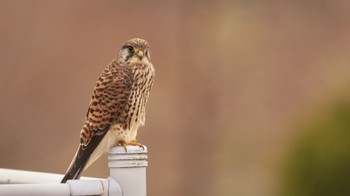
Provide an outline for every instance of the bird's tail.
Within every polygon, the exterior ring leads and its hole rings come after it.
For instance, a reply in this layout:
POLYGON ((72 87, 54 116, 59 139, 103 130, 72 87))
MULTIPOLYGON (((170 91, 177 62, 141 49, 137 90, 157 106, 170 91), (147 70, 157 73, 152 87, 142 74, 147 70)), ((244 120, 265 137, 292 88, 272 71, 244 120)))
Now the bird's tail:
POLYGON ((103 134, 97 135, 96 133, 87 146, 79 145, 78 149, 66 173, 60 183, 64 183, 68 180, 75 179, 79 179, 81 175, 82 172, 89 166, 88 162, 90 158, 91 155, 97 147, 107 132, 106 130, 103 134))
MULTIPOLYGON (((82 162, 85 162, 80 158, 82 157, 78 156, 79 152, 81 153, 81 145, 79 145, 79 147, 73 159, 64 176, 62 180, 61 179, 61 183, 65 183, 68 180, 75 179, 79 179, 82 171, 85 169, 83 167, 86 165, 82 162), (79 163, 81 164, 78 164, 79 163)), ((87 161, 88 160, 84 161, 87 162, 87 161)))

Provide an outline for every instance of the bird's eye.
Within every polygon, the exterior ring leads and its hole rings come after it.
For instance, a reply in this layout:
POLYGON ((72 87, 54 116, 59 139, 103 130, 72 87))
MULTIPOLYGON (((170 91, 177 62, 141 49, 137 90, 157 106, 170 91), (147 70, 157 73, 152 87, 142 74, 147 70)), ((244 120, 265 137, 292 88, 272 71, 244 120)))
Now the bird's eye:
POLYGON ((129 46, 127 47, 129 52, 131 53, 134 52, 134 48, 131 46, 129 46))

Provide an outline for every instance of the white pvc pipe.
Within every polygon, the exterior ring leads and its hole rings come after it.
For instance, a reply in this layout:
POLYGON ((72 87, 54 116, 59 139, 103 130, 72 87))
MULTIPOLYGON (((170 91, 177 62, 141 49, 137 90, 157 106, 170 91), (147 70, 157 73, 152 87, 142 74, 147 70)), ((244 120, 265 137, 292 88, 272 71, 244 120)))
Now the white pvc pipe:
POLYGON ((137 196, 146 196, 146 178, 147 156, 147 147, 127 146, 126 148, 118 146, 111 149, 108 157, 109 161, 108 163, 110 170, 110 178, 106 179, 88 178, 82 178, 82 180, 70 180, 63 184, 58 183, 64 175, 17 170, 0 169, 0 185, 0 195, 22 195, 26 196, 31 195, 68 195, 94 195, 137 196), (23 184, 25 183, 43 183, 41 184, 23 184), (49 183, 56 183, 54 184, 47 184, 49 183))
POLYGON ((44 196, 49 195, 54 196, 58 195, 63 196, 70 196, 70 189, 68 184, 9 184, 5 185, 1 185, 0 188, 0 195, 13 196, 20 196, 18 195, 27 196, 33 196, 31 195, 44 196))
POLYGON ((70 195, 78 196, 89 195, 93 195, 114 196, 122 196, 122 190, 120 186, 115 180, 111 178, 108 178, 104 180, 68 180, 67 183, 69 185, 70 189, 70 195))
POLYGON ((122 196, 122 190, 119 184, 112 178, 108 178, 104 180, 68 180, 67 183, 62 184, 56 183, 58 184, 10 184, 0 185, 0 195, 9 196, 42 196, 51 195, 56 196, 72 196, 70 195, 79 196, 91 195, 112 196, 122 196))
POLYGON ((122 188, 123 192, 123 196, 146 196, 146 178, 147 156, 147 149, 144 145, 144 148, 135 146, 127 146, 125 151, 124 147, 118 146, 111 149, 108 158, 109 162, 110 174, 111 178, 115 179, 119 183, 122 188))
MULTIPOLYGON (((5 169, 1 169, 0 167, 0 184, 15 184, 36 183, 34 184, 43 183, 59 183, 63 177, 63 175, 59 174, 48 173, 40 172, 27 171, 23 170, 5 169)), ((98 180, 102 180, 103 179, 96 178, 82 177, 81 179, 85 180, 88 179, 98 180)))

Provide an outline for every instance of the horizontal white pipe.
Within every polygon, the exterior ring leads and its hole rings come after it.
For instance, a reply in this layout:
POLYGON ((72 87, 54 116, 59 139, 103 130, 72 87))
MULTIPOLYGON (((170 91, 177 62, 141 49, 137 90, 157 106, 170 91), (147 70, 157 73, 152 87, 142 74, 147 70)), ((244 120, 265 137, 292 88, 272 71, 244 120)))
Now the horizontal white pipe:
POLYGON ((0 185, 0 195, 13 196, 17 195, 30 196, 34 195, 41 196, 51 195, 55 196, 57 195, 64 196, 68 196, 72 195, 76 196, 91 195, 100 195, 105 196, 109 195, 118 196, 122 196, 122 190, 119 184, 112 178, 110 178, 103 180, 68 180, 67 183, 62 184, 56 183, 58 184, 10 184, 0 185))
MULTIPOLYGON (((59 174, 48 173, 40 172, 26 171, 22 170, 4 169, 0 168, 0 184, 15 184, 36 183, 59 183, 63 177, 63 175, 59 174)), ((83 177, 80 179, 84 180, 88 179, 97 180, 101 180, 103 179, 95 178, 83 177)))
POLYGON ((1 185, 0 188, 0 195, 13 196, 17 195, 16 196, 20 195, 25 196, 35 195, 40 196, 49 195, 53 196, 57 195, 66 196, 70 196, 70 189, 68 184, 8 184, 6 185, 1 185))

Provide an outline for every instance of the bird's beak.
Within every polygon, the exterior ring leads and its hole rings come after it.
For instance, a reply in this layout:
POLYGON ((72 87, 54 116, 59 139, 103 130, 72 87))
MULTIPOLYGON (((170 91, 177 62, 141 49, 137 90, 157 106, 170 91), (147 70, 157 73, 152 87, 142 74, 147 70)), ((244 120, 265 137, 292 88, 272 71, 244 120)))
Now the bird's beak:
POLYGON ((144 54, 142 50, 138 50, 140 51, 136 51, 138 52, 136 53, 138 58, 140 59, 138 60, 142 60, 142 59, 144 55, 144 54))

